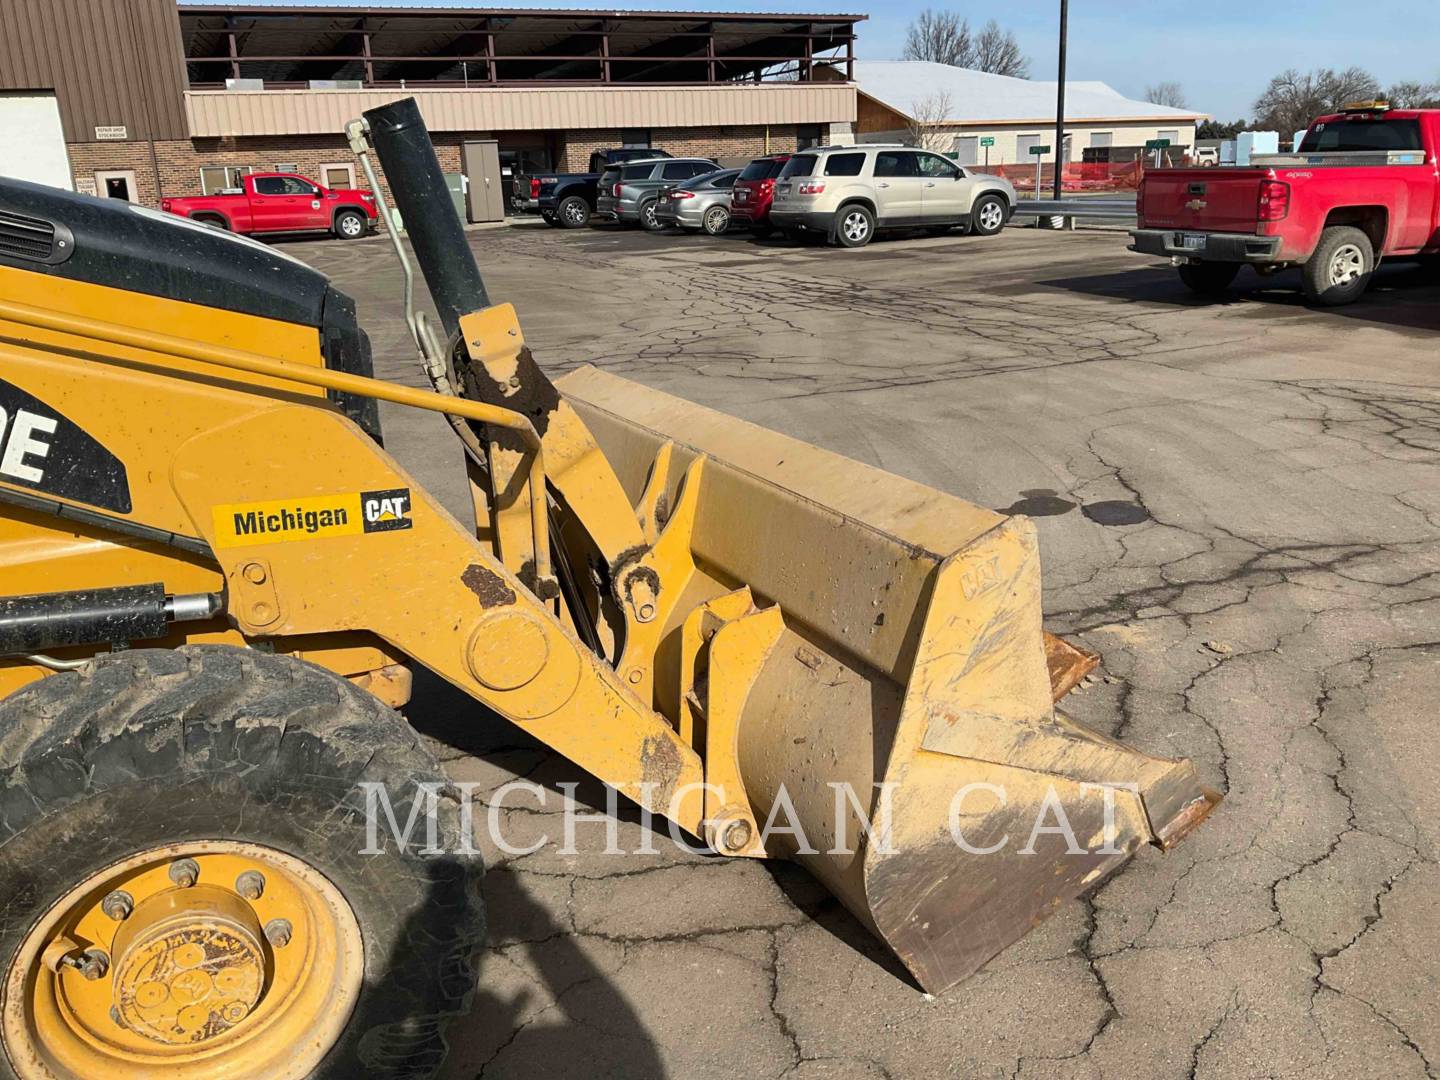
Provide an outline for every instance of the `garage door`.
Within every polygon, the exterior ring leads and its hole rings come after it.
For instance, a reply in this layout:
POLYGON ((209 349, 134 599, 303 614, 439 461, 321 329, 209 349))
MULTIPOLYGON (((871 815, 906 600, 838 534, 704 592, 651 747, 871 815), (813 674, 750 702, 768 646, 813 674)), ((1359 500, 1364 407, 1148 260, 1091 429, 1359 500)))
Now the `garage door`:
POLYGON ((71 173, 57 101, 54 94, 29 91, 0 91, 0 174, 73 190, 71 173))

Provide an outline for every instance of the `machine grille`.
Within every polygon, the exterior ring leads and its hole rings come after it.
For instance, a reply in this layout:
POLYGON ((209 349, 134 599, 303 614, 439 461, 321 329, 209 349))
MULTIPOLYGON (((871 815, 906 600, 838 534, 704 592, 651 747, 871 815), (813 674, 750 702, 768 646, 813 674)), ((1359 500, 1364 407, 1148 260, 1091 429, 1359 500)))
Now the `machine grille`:
POLYGON ((0 210, 0 255, 46 262, 51 261, 54 255, 55 227, 51 222, 17 214, 10 211, 0 210))

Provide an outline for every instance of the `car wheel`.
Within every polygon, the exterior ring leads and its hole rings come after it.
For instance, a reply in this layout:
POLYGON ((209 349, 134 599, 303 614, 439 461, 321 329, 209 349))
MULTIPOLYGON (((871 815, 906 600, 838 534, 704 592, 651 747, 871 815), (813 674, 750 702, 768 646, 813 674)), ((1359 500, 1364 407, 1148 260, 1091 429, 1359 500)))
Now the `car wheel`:
POLYGON ((591 207, 583 197, 571 195, 562 200, 557 208, 556 215, 558 224, 562 227, 569 229, 584 227, 589 224, 591 216, 591 207))
POLYGON ((971 232, 984 236, 994 235, 1003 229, 1007 214, 1007 207, 1004 199, 997 195, 983 195, 976 203, 972 210, 971 232))
POLYGON ((1182 264, 1179 268, 1179 275, 1183 283, 1195 293, 1206 296, 1218 296, 1224 294, 1232 284, 1240 268, 1239 263, 1217 262, 1194 262, 1182 264))
POLYGON ((1332 226, 1324 230, 1313 254, 1302 267, 1302 287, 1307 301, 1326 306, 1336 306, 1352 303, 1368 288, 1375 264, 1374 251, 1369 236, 1360 229, 1349 226, 1332 226))
POLYGON ((367 230, 367 221, 365 216, 357 211, 348 210, 337 213, 334 223, 334 234, 340 238, 350 240, 363 238, 367 230))
POLYGON ((874 215, 865 207, 859 204, 850 204, 843 207, 837 212, 834 233, 835 241, 841 246, 852 248, 862 247, 869 242, 873 235, 875 223, 874 215))
POLYGON ((702 226, 705 233, 711 236, 717 236, 723 234, 728 228, 730 221, 730 215, 724 206, 713 206, 705 212, 702 226))
POLYGON ((230 231, 229 223, 226 219, 218 215, 210 214, 196 215, 192 220, 200 224, 206 225, 222 231, 230 231))
POLYGON ((648 231, 655 232, 660 231, 663 227, 656 216, 657 204, 654 199, 641 204, 639 211, 639 217, 641 226, 648 231))

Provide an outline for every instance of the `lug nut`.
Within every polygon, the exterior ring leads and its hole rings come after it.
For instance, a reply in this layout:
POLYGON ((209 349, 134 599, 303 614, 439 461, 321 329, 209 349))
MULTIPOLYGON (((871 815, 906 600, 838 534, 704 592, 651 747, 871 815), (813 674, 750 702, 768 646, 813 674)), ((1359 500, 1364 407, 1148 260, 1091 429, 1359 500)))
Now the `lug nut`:
POLYGON ((252 902, 260 899, 263 894, 266 884, 264 876, 259 871, 249 870, 238 875, 235 884, 235 891, 243 898, 252 902))
POLYGON ((117 922, 125 921, 132 913, 134 909, 133 897, 127 892, 123 890, 115 890, 105 896, 101 904, 101 910, 108 917, 117 922))
POLYGON ((193 859, 185 858, 172 863, 168 871, 170 879, 174 884, 182 888, 188 888, 194 886, 199 879, 200 869, 197 862, 193 859))
POLYGON ((283 948, 289 944, 292 936, 292 926, 288 920, 281 918, 269 920, 264 929, 264 933, 269 943, 275 948, 283 948))

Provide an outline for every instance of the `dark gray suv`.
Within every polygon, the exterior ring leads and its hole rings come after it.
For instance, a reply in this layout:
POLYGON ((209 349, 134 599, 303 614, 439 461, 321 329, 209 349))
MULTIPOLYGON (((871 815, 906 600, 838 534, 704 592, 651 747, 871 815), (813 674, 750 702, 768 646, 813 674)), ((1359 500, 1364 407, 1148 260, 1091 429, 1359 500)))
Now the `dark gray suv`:
POLYGON ((698 176, 716 171, 718 167, 715 161, 699 158, 667 158, 632 162, 608 168, 599 181, 596 211, 600 216, 609 216, 625 224, 639 224, 652 232, 663 227, 654 217, 661 188, 686 181, 698 176))

